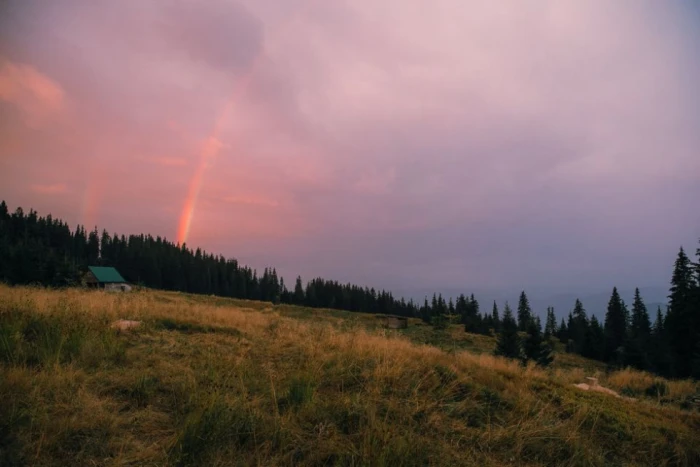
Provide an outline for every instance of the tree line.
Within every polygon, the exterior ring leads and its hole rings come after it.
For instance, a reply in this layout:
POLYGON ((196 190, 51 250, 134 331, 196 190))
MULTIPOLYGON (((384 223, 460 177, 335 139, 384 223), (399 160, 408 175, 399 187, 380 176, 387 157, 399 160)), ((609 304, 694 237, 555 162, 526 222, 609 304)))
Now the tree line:
POLYGON ((617 287, 613 289, 602 324, 594 314, 589 317, 581 301, 577 299, 571 312, 557 325, 553 308, 548 308, 543 334, 539 318, 533 316, 525 292, 520 297, 516 321, 508 307, 498 334, 496 354, 525 361, 533 360, 546 366, 555 338, 565 345, 566 351, 604 362, 613 367, 631 367, 652 372, 669 377, 684 378, 700 378, 700 247, 696 250, 697 262, 693 263, 681 246, 672 271, 669 301, 665 311, 658 306, 653 323, 640 292, 636 288, 631 310, 620 296, 617 287))
POLYGON ((580 300, 576 300, 573 310, 557 325, 553 308, 548 308, 544 326, 532 310, 525 292, 521 292, 516 316, 506 302, 502 316, 495 301, 490 311, 482 312, 474 295, 446 299, 438 294, 420 304, 393 296, 391 292, 318 278, 304 283, 299 276, 289 289, 274 268, 265 268, 262 274, 231 259, 148 235, 117 235, 95 229, 89 232, 80 224, 72 231, 68 224, 49 215, 41 218, 34 209, 26 213, 19 207, 12 214, 3 200, 0 204, 0 281, 12 284, 38 284, 58 287, 78 285, 89 265, 113 266, 130 282, 152 288, 322 308, 417 317, 439 329, 458 320, 467 332, 498 336, 496 354, 545 365, 550 362, 555 338, 569 351, 616 366, 629 366, 673 377, 700 377, 700 247, 696 253, 699 262, 693 263, 681 247, 674 266, 667 310, 657 309, 653 325, 638 289, 630 311, 615 288, 612 293, 603 324, 593 315, 589 317, 580 300))
POLYGON ((289 289, 274 268, 265 268, 262 274, 231 259, 171 242, 164 238, 147 235, 117 235, 95 229, 89 232, 80 224, 72 231, 67 223, 48 215, 42 218, 33 209, 26 213, 21 207, 11 213, 3 200, 0 204, 0 281, 12 284, 37 284, 58 287, 79 285, 89 266, 111 266, 116 268, 128 282, 152 288, 200 294, 211 294, 235 298, 293 304, 305 306, 397 315, 411 317, 419 316, 419 309, 413 301, 393 297, 391 292, 318 278, 303 283, 301 277, 297 277, 293 287, 289 289))

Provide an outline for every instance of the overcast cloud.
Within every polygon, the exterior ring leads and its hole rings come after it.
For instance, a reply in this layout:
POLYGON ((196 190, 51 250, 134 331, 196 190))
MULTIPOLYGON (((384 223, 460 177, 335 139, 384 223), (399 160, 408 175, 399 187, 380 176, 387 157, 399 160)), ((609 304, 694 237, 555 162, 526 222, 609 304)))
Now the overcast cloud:
POLYGON ((694 249, 700 232, 700 49, 700 9, 692 1, 504 1, 310 0, 172 1, 168 0, 80 1, 8 0, 0 8, 0 195, 13 209, 19 205, 81 223, 123 233, 148 232, 177 240, 188 199, 193 208, 186 243, 235 257, 256 267, 275 265, 287 278, 320 276, 382 287, 598 287, 666 284, 678 245, 694 249), (201 186, 191 198, 193 179, 201 165, 201 186))

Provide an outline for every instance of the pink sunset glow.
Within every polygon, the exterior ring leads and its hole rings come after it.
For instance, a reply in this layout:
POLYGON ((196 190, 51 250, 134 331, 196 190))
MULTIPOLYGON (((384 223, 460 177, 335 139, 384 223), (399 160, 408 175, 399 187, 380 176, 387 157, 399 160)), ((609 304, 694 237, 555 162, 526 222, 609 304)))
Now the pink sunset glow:
POLYGON ((274 265, 290 280, 298 274, 383 286, 448 284, 509 285, 610 282, 623 273, 631 282, 654 284, 664 279, 678 245, 695 241, 700 220, 688 221, 691 201, 700 198, 700 53, 700 12, 692 2, 580 1, 503 2, 372 0, 328 2, 311 0, 87 1, 11 0, 0 6, 0 196, 13 208, 20 206, 78 223, 127 234, 146 232, 236 258, 256 267, 274 265))

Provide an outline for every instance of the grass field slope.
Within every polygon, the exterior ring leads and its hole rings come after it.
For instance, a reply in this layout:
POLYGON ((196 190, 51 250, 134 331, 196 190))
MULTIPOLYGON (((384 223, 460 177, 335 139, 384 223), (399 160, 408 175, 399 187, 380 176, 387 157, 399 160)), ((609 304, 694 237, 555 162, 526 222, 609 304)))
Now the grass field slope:
POLYGON ((491 356, 494 339, 468 334, 456 325, 440 332, 413 320, 407 329, 388 331, 377 316, 145 290, 124 294, 68 289, 11 288, 0 284, 0 466, 25 465, 139 465, 379 466, 538 465, 700 465, 700 414, 695 403, 700 387, 692 381, 668 381, 630 370, 608 373, 600 365, 558 351, 553 367, 543 371, 491 356), (573 387, 586 376, 599 376, 600 383, 628 397, 622 399, 573 387), (141 320, 140 327, 126 331, 111 330, 110 323, 118 319, 141 320))

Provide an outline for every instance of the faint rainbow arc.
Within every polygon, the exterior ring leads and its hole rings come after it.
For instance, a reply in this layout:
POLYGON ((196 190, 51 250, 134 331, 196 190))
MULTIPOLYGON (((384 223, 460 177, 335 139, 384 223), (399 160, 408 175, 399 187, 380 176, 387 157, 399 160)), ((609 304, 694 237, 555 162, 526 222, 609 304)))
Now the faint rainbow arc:
POLYGON ((257 64, 262 55, 262 51, 256 58, 246 74, 242 77, 217 119, 211 134, 205 141, 200 151, 197 165, 193 175, 190 181, 187 194, 179 220, 177 234, 177 242, 184 245, 188 237, 199 195, 201 191, 204 174, 210 161, 214 159, 218 154, 221 145, 219 141, 219 136, 226 121, 227 121, 235 102, 250 80, 257 64))
MULTIPOLYGON (((206 139, 200 154, 197 166, 188 186, 188 191, 178 223, 177 236, 177 242, 182 245, 187 241, 202 185, 204 176, 208 163, 217 156, 221 145, 219 141, 221 130, 233 108, 237 100, 250 82, 264 56, 264 49, 262 46, 247 71, 235 86, 231 96, 226 103, 215 122, 211 135, 206 139)), ((301 10, 306 8, 313 0, 308 0, 285 21, 284 25, 290 24, 292 20, 301 10)))

